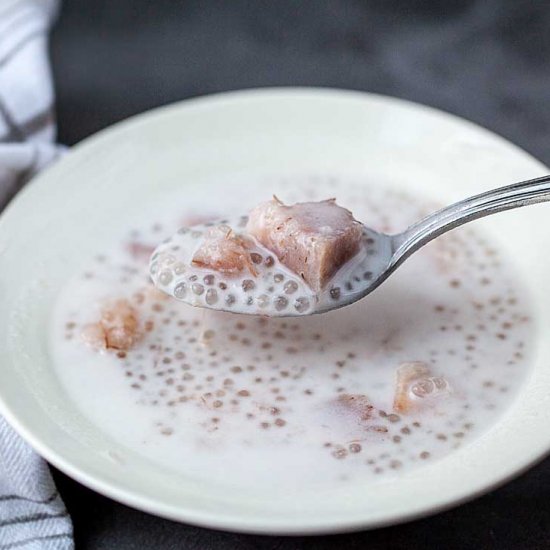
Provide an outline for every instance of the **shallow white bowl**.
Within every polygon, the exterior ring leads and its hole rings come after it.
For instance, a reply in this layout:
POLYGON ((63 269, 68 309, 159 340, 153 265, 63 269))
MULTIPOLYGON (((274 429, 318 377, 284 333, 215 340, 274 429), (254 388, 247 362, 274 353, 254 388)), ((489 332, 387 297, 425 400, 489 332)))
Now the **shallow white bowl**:
POLYGON ((492 133, 450 115, 404 101, 362 93, 326 90, 273 89, 223 94, 179 103, 127 120, 81 143, 63 160, 34 180, 12 203, 0 220, 0 411, 39 452, 62 471, 95 490, 134 507, 172 519, 232 530, 268 533, 322 533, 373 527, 397 522, 440 510, 482 493, 525 469, 550 449, 550 339, 541 336, 550 331, 550 256, 544 252, 550 241, 549 205, 532 206, 477 222, 515 256, 519 272, 532 295, 537 334, 533 371, 519 396, 499 422, 481 438, 444 459, 403 475, 399 480, 332 489, 323 494, 297 489, 286 497, 274 499, 264 494, 227 494, 218 486, 175 475, 126 449, 126 464, 118 464, 107 450, 116 450, 118 444, 80 414, 57 380, 48 349, 48 318, 58 289, 88 255, 129 223, 129 219, 149 200, 163 192, 184 187, 186 182, 219 178, 286 173, 346 174, 407 187, 448 202, 497 186, 542 175, 547 169, 526 153, 492 133))

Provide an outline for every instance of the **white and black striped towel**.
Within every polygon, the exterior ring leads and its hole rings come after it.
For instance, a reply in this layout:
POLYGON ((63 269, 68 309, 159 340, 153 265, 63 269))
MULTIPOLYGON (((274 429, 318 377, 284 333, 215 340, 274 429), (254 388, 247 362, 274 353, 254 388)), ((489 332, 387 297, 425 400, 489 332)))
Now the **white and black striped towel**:
MULTIPOLYGON (((0 209, 30 177, 58 156, 60 149, 54 144, 55 130, 53 111, 53 90, 47 54, 48 29, 57 11, 57 0, 0 0, 0 209)), ((12 429, 0 416, 0 549, 46 550, 73 549, 72 524, 64 505, 56 489, 47 465, 12 429)))

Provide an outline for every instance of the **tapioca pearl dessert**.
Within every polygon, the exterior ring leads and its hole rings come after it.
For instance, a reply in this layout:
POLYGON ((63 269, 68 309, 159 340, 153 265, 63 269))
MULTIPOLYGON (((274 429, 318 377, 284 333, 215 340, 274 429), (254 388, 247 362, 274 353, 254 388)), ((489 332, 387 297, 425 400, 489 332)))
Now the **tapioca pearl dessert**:
POLYGON ((350 297, 371 281, 379 269, 376 258, 383 243, 375 232, 367 229, 354 218, 350 211, 337 205, 334 199, 285 205, 277 197, 253 208, 249 215, 181 229, 157 248, 151 259, 150 271, 153 281, 159 288, 177 299, 192 305, 235 312, 279 316, 293 316, 306 315, 350 302, 350 297))
MULTIPOLYGON (((57 302, 51 346, 61 381, 84 414, 122 444, 175 471, 224 484, 274 491, 273 478, 279 488, 391 478, 439 459, 483 433, 508 406, 528 369, 531 324, 525 299, 509 264, 488 240, 466 228, 437 240, 404 265, 379 291, 351 307, 320 316, 281 319, 244 316, 192 308, 155 290, 149 280, 146 255, 139 252, 175 231, 184 217, 175 200, 167 198, 162 223, 144 213, 142 226, 121 237, 117 248, 98 252, 81 273, 67 283, 57 302), (90 325, 95 327, 98 340, 89 340, 90 325)), ((368 219, 376 230, 398 231, 434 208, 399 192, 317 180, 313 186, 308 183, 281 185, 276 192, 290 202, 313 201, 336 194, 344 204, 353 204, 358 219, 368 219)), ((230 211, 220 204, 200 198, 200 194, 185 197, 189 211, 214 213, 217 219, 238 220, 244 204, 249 212, 262 198, 236 188, 231 193, 230 211)), ((200 281, 204 288, 218 288, 220 269, 210 271, 217 278, 200 281)), ((253 280, 245 258, 242 275, 253 280)))
POLYGON ((315 294, 301 278, 286 267, 268 250, 233 229, 238 223, 240 218, 213 226, 207 225, 180 228, 174 236, 157 248, 151 258, 150 271, 153 281, 159 288, 175 298, 191 305, 238 312, 288 313, 301 314, 310 311, 314 304, 315 294))

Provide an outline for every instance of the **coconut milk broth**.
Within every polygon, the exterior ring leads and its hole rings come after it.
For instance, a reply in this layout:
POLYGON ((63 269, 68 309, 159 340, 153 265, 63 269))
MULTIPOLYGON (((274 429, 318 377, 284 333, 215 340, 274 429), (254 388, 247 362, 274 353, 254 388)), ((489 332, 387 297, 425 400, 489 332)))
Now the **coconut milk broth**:
POLYGON ((321 484, 339 480, 384 479, 427 464, 473 441, 508 408, 527 371, 531 328, 528 306, 508 261, 479 233, 467 227, 441 237, 420 251, 373 294, 349 307, 323 315, 286 319, 269 319, 193 308, 154 291, 147 272, 150 251, 183 224, 192 225, 213 217, 242 214, 273 192, 289 203, 335 196, 356 218, 379 231, 396 232, 424 216, 438 205, 386 188, 369 187, 333 178, 278 181, 271 186, 231 185, 186 186, 179 196, 166 197, 162 205, 144 205, 141 225, 120 236, 115 247, 97 251, 82 271, 65 284, 55 308, 51 344, 58 375, 83 414, 124 445, 175 471, 227 485, 263 488, 321 484), (86 324, 97 320, 104 300, 127 298, 137 310, 145 336, 131 351, 98 351, 83 344, 79 335, 86 324), (396 414, 393 407, 397 366, 406 361, 423 361, 435 376, 444 378, 451 389, 434 400, 419 400, 408 414, 396 414), (349 396, 370 403, 369 415, 349 404, 349 396))

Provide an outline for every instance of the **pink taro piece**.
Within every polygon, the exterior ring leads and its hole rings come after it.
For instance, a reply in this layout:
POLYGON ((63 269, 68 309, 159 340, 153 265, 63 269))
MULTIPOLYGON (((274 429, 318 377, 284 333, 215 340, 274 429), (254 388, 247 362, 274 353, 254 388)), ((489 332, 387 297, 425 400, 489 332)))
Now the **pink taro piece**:
POLYGON ((192 259, 192 265, 202 268, 208 268, 229 275, 235 275, 246 269, 254 276, 258 275, 251 260, 249 250, 249 243, 243 237, 236 235, 230 227, 225 225, 220 225, 211 228, 206 232, 204 241, 194 255, 192 259))
POLYGON ((253 236, 265 247, 272 251, 286 267, 298 274, 315 291, 321 291, 339 268, 359 252, 362 234, 362 226, 353 216, 350 211, 337 205, 334 198, 318 202, 297 203, 290 206, 285 205, 275 197, 273 199, 257 206, 250 214, 247 229, 248 233, 253 236))

